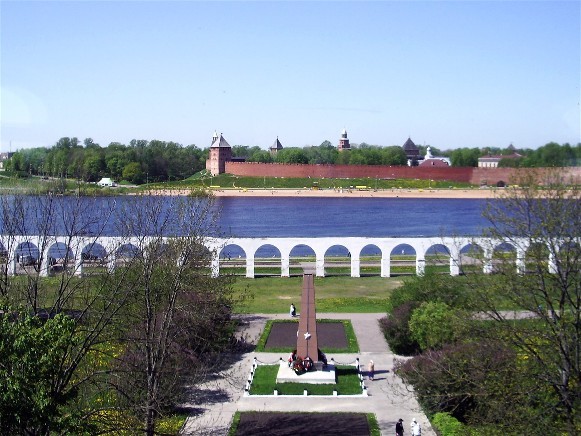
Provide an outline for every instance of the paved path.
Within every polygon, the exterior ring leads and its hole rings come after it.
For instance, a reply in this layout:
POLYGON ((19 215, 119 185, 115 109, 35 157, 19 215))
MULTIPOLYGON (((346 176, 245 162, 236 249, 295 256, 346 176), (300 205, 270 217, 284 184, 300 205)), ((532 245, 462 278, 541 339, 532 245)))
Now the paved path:
MULTIPOLYGON (((404 421, 405 434, 409 434, 409 424, 414 417, 422 425, 422 435, 427 436, 435 435, 425 415, 421 412, 413 394, 407 392, 400 379, 393 374, 392 369, 395 356, 389 349, 377 322, 385 314, 346 314, 318 313, 316 318, 339 319, 350 319, 354 328, 361 352, 357 354, 328 354, 328 358, 334 358, 337 363, 352 363, 358 357, 364 370, 371 358, 375 363, 375 381, 365 381, 368 393, 367 397, 266 397, 243 397, 244 387, 254 357, 265 363, 277 363, 280 357, 287 358, 280 353, 246 353, 227 371, 202 386, 200 390, 201 395, 197 402, 185 406, 194 407, 199 414, 189 417, 184 428, 183 435, 226 435, 235 411, 271 411, 356 412, 375 413, 382 435, 395 435, 395 423, 401 417, 404 421)), ((256 343, 262 331, 267 319, 287 319, 288 315, 257 315, 243 316, 244 326, 243 334, 248 343, 256 343)))

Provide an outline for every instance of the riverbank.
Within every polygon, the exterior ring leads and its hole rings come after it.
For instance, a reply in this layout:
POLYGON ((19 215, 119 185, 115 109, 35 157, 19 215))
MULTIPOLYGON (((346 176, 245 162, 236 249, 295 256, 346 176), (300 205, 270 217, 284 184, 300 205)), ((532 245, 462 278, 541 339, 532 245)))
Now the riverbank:
MULTIPOLYGON (((217 197, 288 197, 353 198, 415 198, 460 199, 482 199, 495 198, 503 191, 499 189, 389 189, 383 190, 329 189, 222 189, 217 188, 209 190, 217 197)), ((165 195, 185 195, 189 194, 190 190, 162 190, 157 193, 165 195)))

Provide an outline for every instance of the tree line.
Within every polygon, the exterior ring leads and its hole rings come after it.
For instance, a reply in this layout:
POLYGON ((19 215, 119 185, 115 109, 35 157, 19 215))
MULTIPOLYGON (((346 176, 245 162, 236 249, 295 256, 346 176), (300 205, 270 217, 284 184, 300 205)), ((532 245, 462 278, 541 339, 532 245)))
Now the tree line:
MULTIPOLYGON (((18 150, 7 163, 6 168, 22 176, 31 175, 70 178, 91 182, 99 181, 101 177, 110 177, 116 180, 125 180, 137 184, 185 179, 204 169, 210 147, 200 148, 194 145, 184 146, 176 142, 155 140, 131 140, 128 145, 114 142, 103 148, 88 137, 81 143, 78 138, 63 137, 53 146, 18 150)), ((407 160, 403 147, 373 145, 365 143, 353 144, 350 151, 340 153, 330 141, 326 140, 318 146, 293 147, 283 148, 274 154, 257 146, 237 145, 232 147, 232 156, 251 162, 309 164, 384 165, 407 165, 407 160)), ((552 142, 535 149, 518 149, 511 145, 505 148, 492 147, 482 148, 462 148, 443 151, 431 146, 432 155, 449 157, 453 166, 478 167, 478 158, 490 155, 508 156, 498 164, 502 167, 551 167, 578 166, 581 162, 581 142, 574 146, 552 142), (516 152, 523 157, 511 158, 516 152)), ((422 155, 426 153, 427 145, 418 146, 422 155)))

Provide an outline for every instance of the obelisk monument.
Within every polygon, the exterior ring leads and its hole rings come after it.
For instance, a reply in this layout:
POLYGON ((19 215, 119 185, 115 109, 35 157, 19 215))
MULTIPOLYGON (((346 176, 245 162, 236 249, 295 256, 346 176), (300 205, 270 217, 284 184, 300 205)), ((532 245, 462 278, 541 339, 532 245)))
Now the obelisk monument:
POLYGON ((314 363, 318 362, 318 348, 316 316, 314 278, 313 274, 303 274, 303 288, 301 302, 301 306, 299 326, 297 338, 297 355, 303 358, 310 357, 314 363))

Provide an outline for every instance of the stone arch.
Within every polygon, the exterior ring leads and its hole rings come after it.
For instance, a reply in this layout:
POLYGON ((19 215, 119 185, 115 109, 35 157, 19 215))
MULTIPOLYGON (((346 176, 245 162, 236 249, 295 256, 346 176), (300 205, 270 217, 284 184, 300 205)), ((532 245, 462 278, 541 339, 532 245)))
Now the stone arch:
POLYGON ((390 253, 390 275, 416 274, 416 266, 417 252, 413 246, 403 243, 405 244, 400 244, 393 248, 390 253))
POLYGON ((8 261, 9 254, 8 251, 2 242, 1 240, 0 242, 0 264, 6 264, 8 261))
POLYGON ((459 257, 460 271, 461 274, 465 274, 474 272, 479 273, 483 272, 484 264, 484 252, 483 248, 479 245, 475 243, 469 243, 461 248, 459 257))
POLYGON ((375 244, 366 244, 361 250, 359 254, 360 256, 360 276, 381 276, 382 250, 375 244))
POLYGON ((49 247, 47 255, 48 255, 48 265, 49 273, 54 273, 63 272, 71 268, 75 268, 75 256, 71 248, 64 243, 60 242, 56 242, 49 247))
POLYGON ((231 243, 224 246, 218 253, 219 259, 219 266, 221 271, 225 271, 227 274, 240 275, 244 276, 246 273, 246 267, 247 253, 239 244, 231 243))
POLYGON ((281 276, 281 252, 279 248, 271 244, 265 244, 258 247, 255 253, 254 268, 255 266, 255 276, 281 276))
POLYGON ((503 242, 498 244, 493 248, 492 255, 491 264, 492 268, 492 272, 500 272, 503 270, 516 268, 516 262, 517 252, 516 247, 512 244, 508 242, 503 242))
POLYGON ((539 270, 539 268, 545 271, 548 267, 550 256, 549 248, 545 243, 539 242, 533 242, 527 249, 525 253, 524 263, 525 273, 531 273, 539 270))
POLYGON ((141 250, 135 245, 130 243, 126 243, 117 248, 115 252, 115 264, 120 265, 131 262, 137 257, 141 255, 141 250))
POLYGON ((108 255, 107 251, 104 246, 96 242, 91 243, 82 248, 81 253, 81 259, 83 271, 83 274, 88 274, 95 273, 102 269, 105 269, 108 255))
POLYGON ((310 246, 306 244, 297 244, 292 247, 289 253, 289 276, 303 275, 304 271, 308 271, 314 274, 316 269, 316 257, 315 250, 310 246))
POLYGON ((450 270, 450 258, 451 254, 449 248, 443 244, 432 244, 425 252, 425 264, 426 270, 439 273, 443 272, 448 274, 450 270))
POLYGON ((27 268, 32 268, 38 271, 40 266, 39 263, 40 256, 40 252, 37 246, 33 243, 29 241, 25 241, 17 245, 15 252, 15 258, 20 272, 26 272, 27 268))
MULTIPOLYGON (((570 265, 574 262, 578 263, 581 258, 581 246, 579 241, 570 240, 564 242, 560 244, 557 256, 561 265, 570 265)), ((554 267, 553 270, 557 270, 554 267)))
POLYGON ((351 254, 349 250, 345 245, 337 244, 327 248, 324 255, 324 276, 337 276, 341 275, 348 276, 351 274, 351 254))

